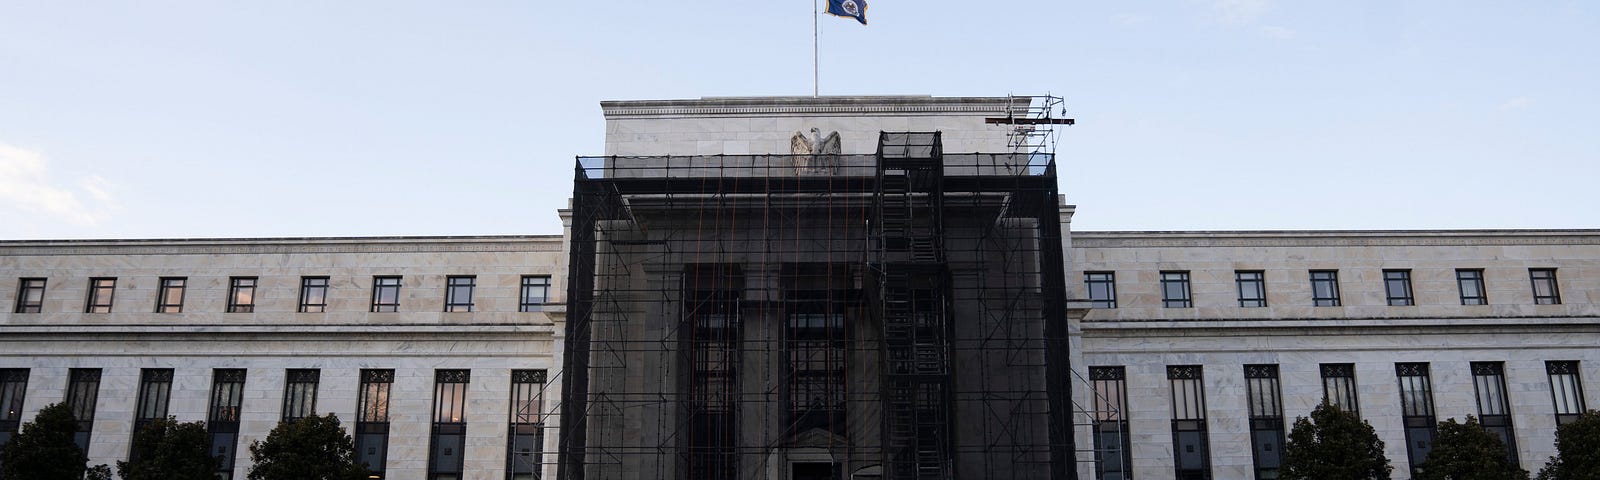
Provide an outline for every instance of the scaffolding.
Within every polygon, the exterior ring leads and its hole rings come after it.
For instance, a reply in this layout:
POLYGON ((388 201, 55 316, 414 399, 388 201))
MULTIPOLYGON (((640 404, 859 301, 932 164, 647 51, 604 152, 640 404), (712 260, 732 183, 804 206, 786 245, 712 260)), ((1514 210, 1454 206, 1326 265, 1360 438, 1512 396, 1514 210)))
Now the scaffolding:
POLYGON ((1067 479, 1076 475, 1062 244, 1054 155, 1038 150, 969 154, 944 153, 939 132, 883 132, 873 155, 736 155, 579 158, 576 166, 571 238, 558 479, 934 479, 1067 479))

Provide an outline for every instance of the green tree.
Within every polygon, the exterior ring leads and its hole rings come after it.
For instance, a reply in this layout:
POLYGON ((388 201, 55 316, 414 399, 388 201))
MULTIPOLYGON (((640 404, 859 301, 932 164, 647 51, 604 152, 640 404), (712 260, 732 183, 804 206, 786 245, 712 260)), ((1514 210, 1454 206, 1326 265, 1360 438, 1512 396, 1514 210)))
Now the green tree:
POLYGON ((1540 480, 1600 480, 1600 413, 1590 409, 1575 421, 1559 426, 1556 430, 1556 445, 1557 452, 1537 475, 1540 480))
POLYGON ((1285 462, 1281 479, 1286 480, 1389 480, 1392 467, 1383 453, 1384 445, 1370 425, 1353 414, 1324 403, 1312 411, 1309 420, 1304 416, 1296 419, 1285 446, 1285 462))
POLYGON ((209 435, 203 423, 197 422, 181 423, 170 417, 157 420, 145 425, 134 435, 132 448, 133 453, 131 462, 118 461, 116 469, 122 480, 212 480, 216 477, 217 459, 209 454, 209 435))
POLYGON ((45 406, 32 421, 24 424, 19 434, 12 438, 0 453, 0 476, 10 479, 53 480, 81 480, 86 470, 87 457, 72 440, 77 424, 68 406, 61 402, 45 406))
POLYGON ((248 476, 248 480, 359 480, 367 478, 369 472, 356 460, 352 437, 342 428, 336 415, 331 413, 325 416, 308 416, 293 422, 282 423, 272 430, 265 441, 255 442, 249 447, 254 464, 248 476))
POLYGON ((1416 480, 1527 480, 1528 473, 1512 463, 1507 455, 1505 444, 1493 434, 1483 428, 1475 417, 1468 415, 1465 423, 1458 423, 1454 417, 1438 424, 1431 451, 1425 459, 1416 480))

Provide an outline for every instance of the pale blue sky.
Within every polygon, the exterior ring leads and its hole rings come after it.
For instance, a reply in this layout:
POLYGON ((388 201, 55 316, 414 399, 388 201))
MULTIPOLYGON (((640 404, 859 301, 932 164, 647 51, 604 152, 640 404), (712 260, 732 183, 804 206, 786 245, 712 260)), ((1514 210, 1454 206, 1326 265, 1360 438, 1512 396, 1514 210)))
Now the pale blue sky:
MULTIPOLYGON (((559 234, 555 209, 566 205, 574 155, 602 153, 601 100, 746 95, 808 95, 811 90, 811 2, 711 0, 692 2, 117 1, 75 2, 0 0, 0 239, 392 235, 559 234)), ((823 17, 822 94, 996 95, 1049 92, 1065 97, 1078 124, 1067 131, 1059 148, 1063 191, 1079 208, 1079 230, 1278 229, 1600 228, 1600 203, 1592 195, 1600 175, 1600 4, 1584 2, 1174 0, 1145 2, 873 0, 867 28, 846 19, 823 17)))

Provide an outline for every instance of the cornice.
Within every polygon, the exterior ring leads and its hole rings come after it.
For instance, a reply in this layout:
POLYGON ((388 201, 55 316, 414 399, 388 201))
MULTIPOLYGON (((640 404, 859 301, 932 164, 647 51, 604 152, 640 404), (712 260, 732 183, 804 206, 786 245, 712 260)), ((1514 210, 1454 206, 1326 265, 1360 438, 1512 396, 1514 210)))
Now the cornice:
POLYGON ((387 237, 247 239, 157 240, 76 240, 0 241, 0 256, 81 255, 187 255, 228 254, 316 254, 339 253, 468 253, 491 252, 561 252, 561 236, 518 236, 514 237, 387 237))
POLYGON ((838 97, 729 97, 686 100, 606 101, 601 104, 606 119, 684 117, 738 116, 891 115, 932 115, 957 113, 1004 115, 1011 100, 1005 97, 863 96, 842 96, 838 97))
POLYGON ((1217 247, 1303 247, 1336 246, 1360 247, 1369 246, 1501 246, 1524 245, 1600 245, 1600 230, 1407 230, 1385 231, 1234 231, 1130 232, 1125 231, 1091 232, 1073 232, 1071 236, 1073 248, 1217 247))

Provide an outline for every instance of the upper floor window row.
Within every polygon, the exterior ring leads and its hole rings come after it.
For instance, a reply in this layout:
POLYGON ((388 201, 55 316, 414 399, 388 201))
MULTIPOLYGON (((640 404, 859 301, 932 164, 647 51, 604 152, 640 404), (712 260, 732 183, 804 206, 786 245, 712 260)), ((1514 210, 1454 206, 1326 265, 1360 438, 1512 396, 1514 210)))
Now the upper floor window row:
MULTIPOLYGON (((1163 308, 1188 308, 1193 306, 1193 295, 1189 271, 1160 271, 1159 276, 1161 300, 1163 308)), ((1116 272, 1106 271, 1090 271, 1084 273, 1084 282, 1087 299, 1093 308, 1118 308, 1116 272)), ((1239 307, 1267 307, 1266 272, 1258 270, 1238 270, 1234 274, 1239 307)), ((1411 269, 1386 269, 1381 271, 1386 303, 1390 306, 1416 306, 1411 269)), ((1313 306, 1342 306, 1339 270, 1309 270, 1308 275, 1313 306)), ((1489 304, 1483 269, 1455 269, 1456 283, 1461 305, 1474 306, 1489 304)), ((1552 305, 1561 303, 1560 291, 1556 268, 1530 268, 1529 275, 1534 304, 1552 305)))
MULTIPOLYGON (((327 311, 332 284, 329 276, 305 276, 300 278, 297 313, 321 313, 327 311)), ((259 277, 228 277, 224 312, 229 313, 254 313, 260 285, 259 277)), ((471 312, 475 310, 476 277, 468 275, 447 276, 443 311, 448 312, 471 312)), ((523 275, 518 286, 518 312, 541 311, 550 298, 551 277, 547 275, 523 275)), ((154 313, 183 313, 189 283, 187 277, 159 277, 154 313)), ((373 276, 369 312, 399 312, 402 276, 373 276)), ((44 313, 47 278, 24 277, 18 279, 13 313, 44 313)), ((84 300, 84 313, 112 313, 118 280, 114 277, 95 277, 89 279, 84 300)))

